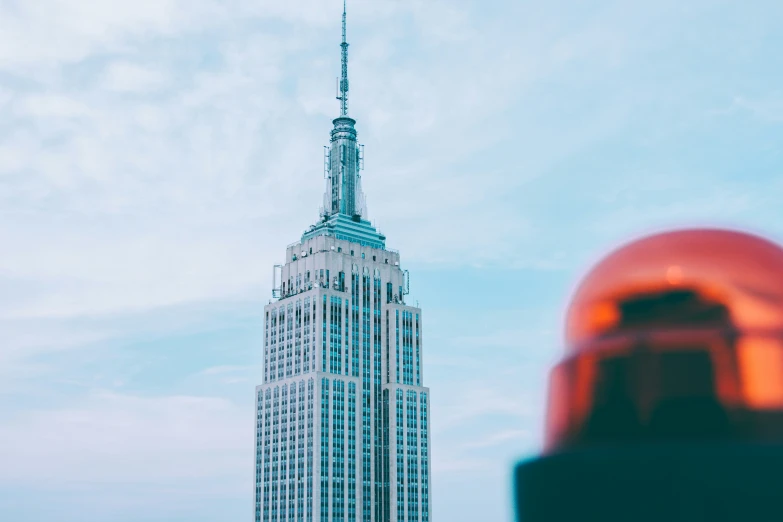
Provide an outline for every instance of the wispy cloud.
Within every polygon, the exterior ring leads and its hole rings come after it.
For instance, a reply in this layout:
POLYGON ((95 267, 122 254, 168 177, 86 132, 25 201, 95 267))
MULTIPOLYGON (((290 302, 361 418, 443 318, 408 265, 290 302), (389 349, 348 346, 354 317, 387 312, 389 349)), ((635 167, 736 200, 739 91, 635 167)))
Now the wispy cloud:
POLYGON ((517 441, 530 438, 530 430, 515 429, 517 430, 506 430, 490 434, 478 440, 466 443, 462 445, 462 449, 467 450, 478 450, 497 446, 510 441, 517 441))
POLYGON ((166 76, 161 71, 157 71, 131 63, 111 63, 104 74, 104 79, 103 88, 110 91, 129 92, 139 92, 143 93, 158 90, 165 86, 166 76))
POLYGON ((734 105, 749 112, 762 120, 772 122, 779 122, 783 121, 783 94, 779 91, 760 98, 748 98, 744 96, 739 96, 734 99, 734 105))
POLYGON ((67 475, 69 486, 95 482, 131 483, 156 481, 160 484, 168 484, 174 479, 184 481, 206 477, 241 479, 248 446, 253 441, 252 417, 224 399, 217 398, 177 396, 150 398, 103 393, 92 395, 82 404, 58 410, 42 411, 21 415, 0 425, 0 452, 5 465, 0 473, 0 482, 63 483, 62 478, 67 475))
POLYGON ((199 372, 199 375, 204 375, 208 376, 213 375, 222 375, 248 371, 251 367, 241 366, 215 366, 213 367, 207 368, 199 372))

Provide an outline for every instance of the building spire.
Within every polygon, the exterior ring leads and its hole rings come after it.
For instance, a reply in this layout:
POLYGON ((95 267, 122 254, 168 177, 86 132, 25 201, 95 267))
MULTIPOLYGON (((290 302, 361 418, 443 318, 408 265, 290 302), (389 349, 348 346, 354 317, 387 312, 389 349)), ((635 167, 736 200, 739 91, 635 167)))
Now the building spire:
POLYGON ((327 184, 322 215, 344 214, 351 218, 360 220, 367 213, 365 200, 361 187, 361 171, 363 167, 363 148, 356 142, 357 135, 355 127, 356 121, 348 116, 348 93, 349 89, 348 72, 348 46, 346 32, 346 0, 345 0, 342 21, 342 71, 342 76, 338 84, 338 99, 341 103, 341 114, 333 121, 334 127, 331 133, 331 144, 326 154, 325 161, 327 184))
POLYGON ((340 115, 332 121, 334 126, 330 134, 330 145, 324 148, 324 166, 325 190, 319 220, 304 233, 303 240, 320 235, 328 235, 378 248, 385 248, 385 237, 374 228, 368 218, 366 201, 362 188, 361 172, 364 168, 364 149, 357 141, 356 121, 348 115, 348 49, 346 25, 346 0, 344 0, 342 21, 341 64, 341 79, 338 78, 337 91, 337 98, 341 103, 340 115))
POLYGON ((349 88, 348 73, 348 45, 346 38, 346 0, 344 0, 344 9, 342 17, 342 32, 341 55, 341 79, 339 85, 339 96, 336 98, 341 101, 341 116, 348 116, 348 92, 349 88))

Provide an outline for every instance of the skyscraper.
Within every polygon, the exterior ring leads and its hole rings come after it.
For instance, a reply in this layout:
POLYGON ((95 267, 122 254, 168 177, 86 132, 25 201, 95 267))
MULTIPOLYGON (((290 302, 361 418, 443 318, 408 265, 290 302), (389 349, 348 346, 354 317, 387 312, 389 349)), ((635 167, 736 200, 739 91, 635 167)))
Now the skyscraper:
POLYGON ((356 121, 348 116, 348 49, 344 6, 342 30, 342 73, 339 85, 340 115, 333 122, 330 145, 325 151, 326 190, 319 220, 305 231, 300 240, 287 247, 285 263, 274 267, 273 300, 264 309, 264 381, 256 390, 256 467, 255 518, 257 522, 415 522, 431 521, 430 477, 429 390, 423 386, 421 309, 406 304, 409 287, 408 272, 401 269, 399 252, 386 248, 386 238, 369 222, 361 182, 364 150, 357 144, 356 121))

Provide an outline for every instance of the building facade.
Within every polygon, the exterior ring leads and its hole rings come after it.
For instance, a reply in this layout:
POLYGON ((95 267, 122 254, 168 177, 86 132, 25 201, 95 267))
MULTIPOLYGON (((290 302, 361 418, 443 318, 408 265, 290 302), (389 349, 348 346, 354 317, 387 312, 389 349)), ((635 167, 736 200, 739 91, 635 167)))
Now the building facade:
POLYGON ((356 140, 355 120, 348 116, 347 44, 343 11, 342 78, 339 85, 341 113, 333 122, 330 145, 325 154, 326 188, 320 218, 286 251, 285 264, 275 266, 273 300, 264 308, 264 383, 256 388, 256 460, 255 521, 260 522, 431 522, 430 474, 429 389, 424 386, 421 309, 406 304, 409 286, 408 273, 401 268, 399 253, 385 247, 386 238, 369 223, 362 188, 363 152, 356 140))

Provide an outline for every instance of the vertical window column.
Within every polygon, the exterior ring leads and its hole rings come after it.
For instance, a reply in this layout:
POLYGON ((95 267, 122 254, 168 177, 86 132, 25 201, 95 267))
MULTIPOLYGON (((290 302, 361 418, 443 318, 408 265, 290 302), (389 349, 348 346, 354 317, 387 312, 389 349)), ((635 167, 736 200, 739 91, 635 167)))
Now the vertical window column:
POLYGON ((348 484, 348 522, 356 522, 356 496, 356 471, 357 467, 356 456, 356 384, 353 382, 348 382, 348 399, 347 403, 348 411, 348 457, 347 462, 348 484))
POLYGON ((330 310, 330 345, 329 372, 338 374, 342 373, 342 323, 343 319, 342 306, 342 298, 332 296, 330 310))
POLYGON ((271 390, 267 389, 264 393, 264 399, 265 403, 264 414, 265 418, 264 425, 264 440, 263 444, 264 458, 264 465, 263 504, 263 521, 268 522, 270 517, 270 501, 271 479, 270 471, 271 465, 271 459, 272 425, 271 390))
POLYGON ((257 415, 255 444, 256 448, 255 487, 255 522, 261 522, 261 508, 263 501, 262 497, 263 477, 263 439, 264 417, 264 410, 263 391, 258 391, 256 398, 256 405, 257 415))
POLYGON ((364 522, 370 522, 372 518, 372 448, 371 371, 372 363, 370 355, 366 317, 368 303, 367 302, 369 289, 367 287, 367 277, 363 277, 362 300, 362 366, 361 370, 362 378, 362 399, 361 403, 362 409, 362 518, 364 522))
MULTIPOLYGON (((375 520, 382 520, 384 509, 383 437, 384 421, 382 407, 381 345, 380 318, 380 283, 379 273, 375 273, 377 277, 373 281, 372 293, 375 298, 372 313, 374 328, 372 332, 373 351, 372 364, 374 430, 373 439, 373 447, 375 470, 374 482, 375 506, 375 520)), ((367 345, 368 352, 371 340, 370 329, 370 313, 371 299, 369 269, 364 281, 365 285, 365 334, 364 341, 367 345)))
POLYGON ((313 522, 313 495, 314 497, 313 484, 314 452, 313 441, 314 411, 314 381, 311 377, 308 382, 307 389, 308 389, 307 402, 307 498, 307 522, 313 522))
POLYGON ((359 279, 358 268, 355 267, 351 276, 351 317, 352 321, 351 336, 351 370, 350 374, 355 377, 359 377, 359 339, 360 335, 359 326, 359 279))
POLYGON ((420 406, 421 430, 421 503, 422 522, 429 522, 429 454, 428 417, 427 394, 423 391, 420 395, 421 408, 420 406))
POLYGON ((406 404, 408 412, 407 419, 407 457, 408 479, 408 521, 413 522, 419 520, 418 491, 418 450, 417 407, 417 393, 414 391, 408 391, 406 395, 406 404))
POLYGON ((303 365, 303 372, 306 373, 310 371, 310 341, 311 329, 313 325, 312 319, 314 319, 314 314, 311 316, 310 303, 310 299, 309 297, 304 300, 303 315, 303 355, 302 359, 303 365))
POLYGON ((413 385, 413 359, 412 336, 412 316, 411 311, 403 310, 402 315, 402 330, 403 352, 403 384, 409 385, 413 385))
POLYGON ((329 429, 329 409, 330 405, 329 396, 329 379, 322 379, 321 408, 321 447, 320 470, 320 522, 329 522, 329 442, 330 438, 329 429))
POLYGON ((273 522, 278 520, 278 497, 279 479, 278 475, 279 469, 279 451, 280 429, 280 412, 279 387, 275 387, 274 391, 273 414, 272 451, 271 498, 271 519, 273 522))
POLYGON ((270 347, 269 356, 265 361, 265 382, 274 381, 276 378, 276 366, 278 346, 277 342, 278 338, 278 324, 279 322, 277 309, 273 309, 271 315, 270 330, 270 347))
POLYGON ((305 491, 304 487, 305 461, 305 382, 301 380, 299 384, 298 399, 297 428, 297 460, 296 486, 297 492, 297 516, 296 520, 299 522, 304 522, 304 511, 305 491))
POLYGON ((288 490, 287 485, 288 459, 288 389, 287 385, 282 385, 280 414, 281 418, 280 427, 280 453, 279 498, 279 516, 281 520, 287 519, 287 494, 288 490))
POLYGON ((269 373, 270 343, 270 338, 274 335, 270 330, 271 323, 270 318, 270 312, 267 310, 265 314, 264 335, 264 357, 263 361, 264 371, 264 383, 268 382, 269 377, 269 373))
POLYGON ((390 383, 391 368, 390 363, 390 324, 389 311, 387 308, 385 316, 386 348, 386 382, 390 383))
POLYGON ((294 324, 295 328, 294 337, 294 375, 298 375, 301 373, 302 365, 302 335, 303 317, 302 302, 300 298, 296 303, 294 324))
POLYGON ((350 352, 350 303, 347 298, 345 301, 345 312, 344 317, 345 321, 344 338, 345 342, 344 345, 345 349, 344 356, 344 374, 349 376, 350 372, 349 368, 350 352))
POLYGON ((272 378, 277 379, 283 379, 285 352, 286 334, 285 330, 286 322, 286 317, 285 306, 281 306, 279 309, 278 320, 278 342, 276 358, 276 365, 273 367, 277 369, 276 375, 272 378))
POLYGON ((405 519, 405 466, 404 455, 405 447, 403 429, 404 431, 403 402, 403 391, 397 388, 395 397, 396 401, 396 452, 395 450, 396 461, 397 503, 396 501, 397 517, 397 522, 403 522, 405 519))
POLYGON ((332 442, 333 453, 332 484, 332 522, 343 521, 345 512, 344 506, 345 498, 344 480, 345 470, 345 440, 344 425, 345 421, 344 402, 344 391, 345 383, 339 380, 335 380, 333 390, 333 419, 332 442))
POLYGON ((296 490, 297 452, 296 438, 297 432, 297 391, 296 382, 290 384, 289 393, 289 420, 288 424, 289 428, 288 449, 288 464, 289 472, 288 477, 289 481, 288 488, 289 497, 288 502, 288 515, 287 519, 291 521, 295 520, 296 490))
POLYGON ((310 364, 312 371, 316 371, 316 362, 315 364, 317 350, 316 343, 316 316, 316 299, 313 297, 312 306, 312 343, 311 341, 312 350, 309 356, 310 364))
POLYGON ((325 294, 323 297, 322 312, 322 371, 325 372, 327 371, 327 363, 328 359, 327 354, 327 343, 331 337, 327 335, 327 325, 330 324, 327 320, 327 297, 325 294))
MULTIPOLYGON (((293 303, 289 303, 287 308, 286 317, 286 334, 285 367, 285 376, 287 377, 292 375, 293 367, 292 360, 293 362, 293 344, 294 322, 294 314, 293 303)), ((283 369, 282 365, 278 365, 278 374, 279 378, 283 378, 283 369)))
POLYGON ((391 509, 390 502, 391 497, 390 492, 391 475, 390 460, 390 406, 389 404, 390 398, 388 389, 384 389, 383 393, 383 482, 384 486, 383 491, 383 521, 390 521, 390 513, 391 509))
MULTIPOLYGON (((370 299, 371 291, 369 275, 362 275, 362 295, 361 302, 362 314, 361 321, 362 357, 362 361, 369 369, 370 363, 370 339, 371 335, 370 322, 370 310, 371 304, 370 299)), ((359 376, 357 371, 354 376, 359 376)), ((358 326, 355 331, 358 333, 358 326)), ((358 313, 356 318, 358 320, 358 313)))
POLYGON ((395 311, 395 332, 396 354, 396 383, 400 384, 400 312, 397 308, 395 311))
POLYGON ((420 336, 420 326, 419 315, 417 312, 415 315, 415 353, 416 361, 415 359, 416 377, 416 386, 421 386, 421 359, 420 336))

